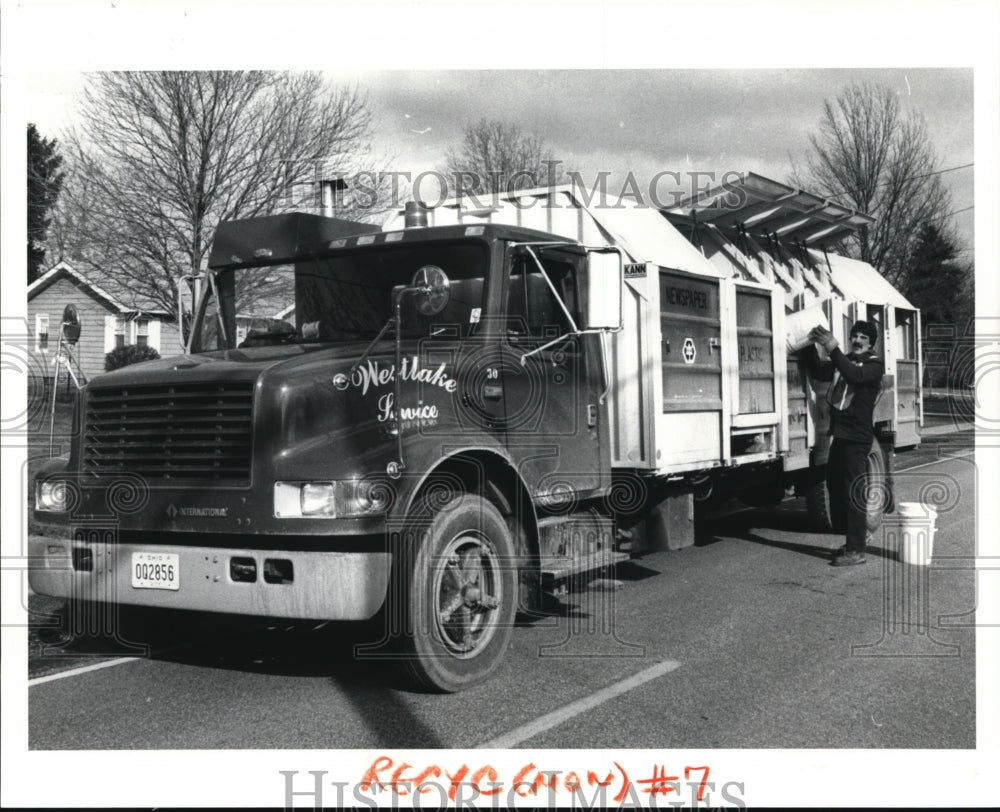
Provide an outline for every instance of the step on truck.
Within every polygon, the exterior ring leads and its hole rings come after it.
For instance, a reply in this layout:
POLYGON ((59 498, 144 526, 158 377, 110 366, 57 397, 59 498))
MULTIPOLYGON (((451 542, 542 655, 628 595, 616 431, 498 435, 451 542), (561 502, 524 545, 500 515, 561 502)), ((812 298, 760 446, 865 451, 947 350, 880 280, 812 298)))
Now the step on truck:
MULTIPOLYGON (((390 659, 430 690, 458 691, 486 679, 500 664, 518 614, 538 611, 545 593, 643 551, 693 545, 695 504, 737 495, 759 505, 797 494, 822 501, 825 429, 822 393, 786 348, 785 314, 820 303, 834 326, 865 304, 847 300, 828 271, 774 257, 752 274, 727 268, 684 234, 686 214, 656 210, 606 211, 565 189, 510 194, 488 206, 411 204, 383 229, 315 214, 289 213, 219 224, 205 272, 179 282, 184 353, 99 375, 80 390, 70 451, 43 464, 34 481, 35 517, 45 532, 29 538, 33 591, 91 605, 324 621, 376 620, 383 637, 357 654, 390 659)), ((873 448, 874 471, 884 471, 894 443, 895 414, 883 404, 881 443, 873 448)), ((873 526, 886 505, 879 490, 870 504, 873 526)), ((894 376, 887 376, 888 402, 898 409, 894 376)), ((717 228, 726 259, 735 245, 717 228)), ((895 305, 874 303, 891 319, 895 305)))

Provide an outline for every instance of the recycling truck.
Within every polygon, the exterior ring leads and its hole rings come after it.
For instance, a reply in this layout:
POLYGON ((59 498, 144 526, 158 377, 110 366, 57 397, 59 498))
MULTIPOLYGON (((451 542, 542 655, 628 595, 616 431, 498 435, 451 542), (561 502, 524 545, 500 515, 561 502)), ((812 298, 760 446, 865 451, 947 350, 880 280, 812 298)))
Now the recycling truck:
MULTIPOLYGON (((34 482, 35 516, 45 533, 30 537, 30 586, 38 593, 96 605, 329 621, 376 620, 384 635, 369 651, 399 663, 417 682, 436 691, 459 691, 486 679, 502 660, 517 614, 538 609, 544 593, 646 550, 683 548, 694 543, 695 504, 737 497, 758 505, 806 495, 820 521, 829 519, 823 482, 827 437, 823 385, 809 380, 787 334, 790 321, 807 309, 839 330, 861 315, 878 320, 891 347, 871 464, 876 476, 889 468, 894 449, 919 442, 919 314, 869 266, 823 252, 823 242, 871 222, 870 218, 754 175, 745 175, 734 206, 731 186, 670 209, 607 205, 567 186, 427 206, 413 202, 382 228, 317 214, 289 213, 220 223, 205 272, 179 285, 194 294, 183 354, 124 368, 92 379, 78 394, 75 433, 68 453, 44 463, 34 482)), ((869 506, 873 528, 886 504, 885 490, 875 488, 869 506)))

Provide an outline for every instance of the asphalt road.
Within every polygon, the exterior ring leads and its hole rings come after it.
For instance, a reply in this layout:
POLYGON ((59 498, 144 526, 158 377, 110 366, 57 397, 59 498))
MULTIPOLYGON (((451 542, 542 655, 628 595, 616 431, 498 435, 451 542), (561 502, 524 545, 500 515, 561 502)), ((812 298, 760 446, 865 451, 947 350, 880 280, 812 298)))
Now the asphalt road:
POLYGON ((745 510, 701 521, 697 546, 678 552, 651 554, 619 567, 614 577, 552 605, 550 615, 515 628, 512 647, 492 681, 454 697, 417 693, 398 683, 381 662, 353 657, 352 636, 335 629, 273 627, 196 619, 164 639, 149 658, 79 657, 80 646, 45 657, 36 633, 30 663, 29 746, 33 749, 411 748, 975 748, 974 547, 975 468, 969 447, 945 440, 899 456, 896 499, 915 500, 932 480, 949 503, 939 514, 932 567, 916 568, 898 563, 891 544, 891 522, 876 537, 867 565, 842 569, 829 566, 829 551, 843 540, 812 532, 801 501, 773 510, 745 510))

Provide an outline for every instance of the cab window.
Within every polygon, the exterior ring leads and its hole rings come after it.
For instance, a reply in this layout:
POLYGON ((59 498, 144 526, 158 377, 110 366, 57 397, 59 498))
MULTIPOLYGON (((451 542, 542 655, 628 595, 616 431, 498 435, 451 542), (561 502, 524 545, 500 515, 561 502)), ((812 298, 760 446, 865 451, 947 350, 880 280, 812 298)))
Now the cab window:
POLYGON ((552 338, 570 333, 573 329, 559 300, 572 315, 574 320, 579 324, 578 307, 579 303, 574 260, 565 256, 560 257, 548 255, 542 250, 535 248, 536 253, 552 285, 550 286, 541 272, 536 261, 527 251, 519 250, 513 255, 507 289, 506 325, 508 335, 513 337, 522 336, 542 338, 552 338), (552 286, 558 295, 558 300, 552 286))

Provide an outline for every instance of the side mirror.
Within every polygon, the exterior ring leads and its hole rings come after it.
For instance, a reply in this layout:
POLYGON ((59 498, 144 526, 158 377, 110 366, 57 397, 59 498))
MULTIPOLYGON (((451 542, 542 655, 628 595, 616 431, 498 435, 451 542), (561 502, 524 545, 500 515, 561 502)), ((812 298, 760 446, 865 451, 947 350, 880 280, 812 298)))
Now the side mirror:
POLYGON ((77 309, 74 304, 67 304, 64 309, 62 318, 63 336, 66 342, 71 345, 75 345, 79 341, 81 330, 81 324, 77 309))
POLYGON ((450 299, 450 280, 442 269, 433 265, 427 265, 420 268, 415 275, 411 284, 411 288, 415 294, 415 304, 418 311, 425 316, 436 316, 444 310, 450 299))
POLYGON ((585 297, 585 311, 586 323, 582 329, 616 331, 622 328, 622 282, 623 268, 621 255, 616 249, 605 251, 588 251, 582 288, 585 297))

